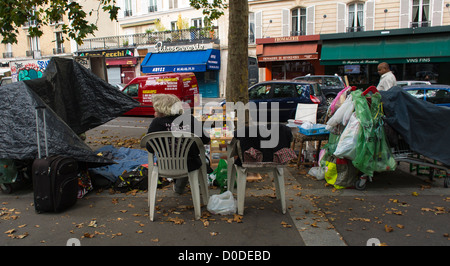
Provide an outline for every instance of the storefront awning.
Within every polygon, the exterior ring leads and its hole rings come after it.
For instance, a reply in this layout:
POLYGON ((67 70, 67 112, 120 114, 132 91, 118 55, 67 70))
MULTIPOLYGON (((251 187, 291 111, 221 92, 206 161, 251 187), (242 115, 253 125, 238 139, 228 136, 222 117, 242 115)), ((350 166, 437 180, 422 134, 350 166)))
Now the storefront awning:
POLYGON ((262 54, 258 55, 258 62, 285 61, 308 60, 318 59, 318 43, 282 43, 284 44, 268 45, 264 45, 263 49, 262 54))
POLYGON ((144 73, 173 72, 204 72, 210 70, 220 70, 220 51, 216 49, 207 49, 209 50, 193 51, 186 51, 163 53, 148 53, 141 64, 141 71, 144 73))
POLYGON ((343 65, 366 64, 378 64, 382 62, 386 62, 390 64, 417 63, 425 63, 450 62, 450 35, 446 35, 430 36, 432 35, 420 36, 416 36, 405 38, 405 36, 369 38, 348 40, 349 39, 324 41, 322 46, 321 55, 321 65, 343 65))

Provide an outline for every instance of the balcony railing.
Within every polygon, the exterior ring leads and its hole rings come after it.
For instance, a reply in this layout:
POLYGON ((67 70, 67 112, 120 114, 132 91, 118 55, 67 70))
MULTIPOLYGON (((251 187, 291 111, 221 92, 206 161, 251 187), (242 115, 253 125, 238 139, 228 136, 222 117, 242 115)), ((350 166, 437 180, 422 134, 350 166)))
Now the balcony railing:
POLYGON ((151 45, 161 41, 166 43, 183 42, 194 42, 204 40, 218 40, 218 27, 212 27, 212 29, 206 28, 185 29, 181 30, 135 34, 94 38, 83 40, 83 44, 78 46, 77 51, 83 51, 99 49, 110 49, 117 48, 136 47, 142 45, 151 45))
POLYGON ((63 54, 65 52, 64 47, 59 47, 61 48, 53 48, 53 54, 63 54))
POLYGON ((410 28, 426 27, 428 27, 432 24, 431 23, 430 21, 422 21, 418 22, 413 22, 409 23, 411 24, 410 28))
POLYGON ((347 27, 347 32, 359 32, 364 31, 364 26, 359 26, 355 27, 347 27))

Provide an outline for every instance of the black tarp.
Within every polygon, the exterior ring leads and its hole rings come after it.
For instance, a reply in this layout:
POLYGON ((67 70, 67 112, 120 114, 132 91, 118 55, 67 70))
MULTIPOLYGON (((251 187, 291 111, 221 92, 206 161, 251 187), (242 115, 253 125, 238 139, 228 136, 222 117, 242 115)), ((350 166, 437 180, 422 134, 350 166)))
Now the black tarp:
MULTIPOLYGON (((79 64, 70 59, 58 59, 52 58, 42 78, 25 82, 17 82, 0 87, 0 159, 12 159, 23 160, 34 159, 38 157, 36 127, 36 106, 48 106, 45 110, 49 155, 57 154, 71 156, 82 162, 87 162, 90 166, 110 164, 115 162, 96 155, 94 151, 78 137, 78 134, 104 123, 117 117, 138 105, 136 101, 125 95, 96 76, 79 64)), ((41 115, 38 120, 41 134, 41 147, 44 148, 44 125, 41 115)))
POLYGON ((28 86, 39 95, 39 96, 59 117, 69 125, 76 134, 81 134, 88 130, 105 123, 138 106, 140 104, 130 97, 124 94, 114 87, 101 79, 83 66, 72 59, 60 58, 52 58, 43 74, 43 78, 25 81, 28 86))
POLYGON ((381 92, 383 105, 385 116, 385 122, 401 135, 404 140, 409 144, 410 149, 413 151, 440 162, 450 167, 450 143, 449 139, 450 133, 450 108, 438 106, 415 98, 400 87, 394 87, 389 90, 381 92))

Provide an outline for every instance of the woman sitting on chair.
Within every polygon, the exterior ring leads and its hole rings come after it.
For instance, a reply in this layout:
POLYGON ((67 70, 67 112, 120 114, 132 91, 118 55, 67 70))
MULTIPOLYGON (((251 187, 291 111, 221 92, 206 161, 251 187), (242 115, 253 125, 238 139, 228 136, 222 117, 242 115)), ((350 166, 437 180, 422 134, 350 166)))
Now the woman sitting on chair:
MULTIPOLYGON (((184 113, 183 105, 180 99, 176 96, 172 94, 156 94, 152 96, 152 101, 155 112, 155 116, 148 129, 148 133, 163 131, 182 131, 194 133, 194 129, 201 129, 201 136, 199 136, 204 144, 208 144, 210 142, 210 138, 204 134, 201 122, 191 115, 187 124, 180 123, 175 119, 184 113)), ((199 169, 202 165, 202 163, 207 163, 200 160, 198 146, 192 145, 188 153, 188 172, 199 169)), ((182 194, 189 178, 176 179, 174 186, 174 191, 179 194, 182 194)), ((153 151, 147 143, 147 149, 151 154, 153 151)))

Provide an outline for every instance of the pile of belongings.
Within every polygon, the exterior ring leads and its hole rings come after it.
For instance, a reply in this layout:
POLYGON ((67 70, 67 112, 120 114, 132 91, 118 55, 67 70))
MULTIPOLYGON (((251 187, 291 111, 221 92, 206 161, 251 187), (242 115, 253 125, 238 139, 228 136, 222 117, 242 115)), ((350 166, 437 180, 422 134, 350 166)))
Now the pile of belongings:
POLYGON ((374 172, 394 171, 396 167, 396 163, 385 136, 383 116, 384 117, 380 93, 372 87, 363 92, 348 87, 341 91, 332 103, 329 109, 331 116, 327 123, 327 128, 330 132, 329 142, 325 147, 325 151, 320 159, 320 166, 324 168, 324 176, 327 182, 338 188, 352 187, 357 178, 358 170, 367 176, 373 176, 374 172))

